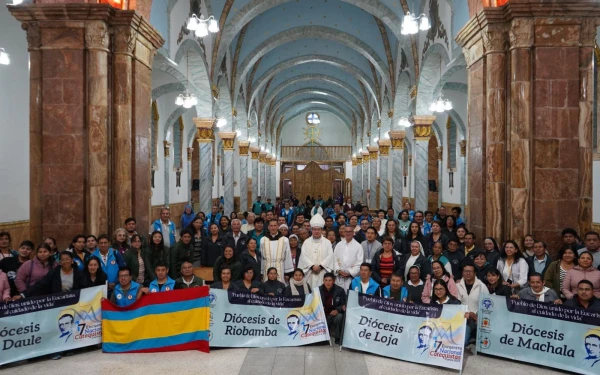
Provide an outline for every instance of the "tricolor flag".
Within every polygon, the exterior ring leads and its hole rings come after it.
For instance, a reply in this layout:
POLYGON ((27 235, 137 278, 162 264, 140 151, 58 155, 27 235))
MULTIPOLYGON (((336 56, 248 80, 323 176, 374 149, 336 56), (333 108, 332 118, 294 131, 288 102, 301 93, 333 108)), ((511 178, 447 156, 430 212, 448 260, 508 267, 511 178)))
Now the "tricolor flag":
POLYGON ((209 300, 209 287, 198 287, 187 289, 156 293, 145 295, 133 304, 127 307, 119 307, 106 300, 102 300, 102 331, 103 351, 107 353, 133 353, 193 350, 209 352, 209 325, 210 321, 209 300))

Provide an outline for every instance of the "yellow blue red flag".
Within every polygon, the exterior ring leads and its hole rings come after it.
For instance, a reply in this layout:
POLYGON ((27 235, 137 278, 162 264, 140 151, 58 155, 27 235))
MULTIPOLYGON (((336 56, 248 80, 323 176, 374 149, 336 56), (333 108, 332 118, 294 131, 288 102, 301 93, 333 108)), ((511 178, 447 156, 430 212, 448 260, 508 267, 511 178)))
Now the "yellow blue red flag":
POLYGON ((210 321, 209 300, 209 287, 194 288, 149 294, 144 296, 130 306, 124 307, 119 307, 106 300, 102 300, 102 329, 103 351, 107 353, 133 353, 193 350, 209 352, 209 325, 210 321))

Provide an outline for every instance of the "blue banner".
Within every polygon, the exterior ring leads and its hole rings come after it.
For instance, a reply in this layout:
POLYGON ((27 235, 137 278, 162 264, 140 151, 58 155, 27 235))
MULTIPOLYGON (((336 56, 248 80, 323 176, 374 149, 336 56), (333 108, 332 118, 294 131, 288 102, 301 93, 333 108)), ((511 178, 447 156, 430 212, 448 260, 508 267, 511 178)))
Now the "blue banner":
POLYGON ((210 324, 209 343, 211 347, 270 347, 297 346, 329 340, 329 332, 319 290, 315 289, 312 294, 304 296, 282 297, 261 296, 244 292, 211 289, 209 294, 211 312, 210 317, 210 324))
POLYGON ((460 370, 463 362, 463 349, 466 325, 465 317, 466 307, 462 305, 423 305, 407 303, 367 295, 350 290, 348 295, 348 299, 343 340, 343 346, 348 348, 402 360, 460 370))
POLYGON ((0 365, 35 357, 74 349, 101 343, 102 329, 101 300, 106 294, 106 286, 100 286, 75 291, 23 299, 5 304, 0 303, 0 340, 1 344, 0 365))
POLYGON ((547 303, 508 298, 481 294, 478 318, 478 337, 477 348, 478 352, 522 361, 584 374, 600 374, 600 312, 569 307, 547 303))

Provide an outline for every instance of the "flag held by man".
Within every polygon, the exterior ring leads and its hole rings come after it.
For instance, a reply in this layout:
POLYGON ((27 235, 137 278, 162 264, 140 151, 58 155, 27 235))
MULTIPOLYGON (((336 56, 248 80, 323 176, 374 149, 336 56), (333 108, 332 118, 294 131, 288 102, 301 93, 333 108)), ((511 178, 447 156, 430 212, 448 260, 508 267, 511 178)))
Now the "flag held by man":
POLYGON ((208 286, 188 289, 149 294, 127 307, 119 307, 106 300, 102 300, 102 325, 103 351, 107 353, 138 353, 195 350, 209 352, 209 326, 210 322, 209 297, 209 291, 208 286))

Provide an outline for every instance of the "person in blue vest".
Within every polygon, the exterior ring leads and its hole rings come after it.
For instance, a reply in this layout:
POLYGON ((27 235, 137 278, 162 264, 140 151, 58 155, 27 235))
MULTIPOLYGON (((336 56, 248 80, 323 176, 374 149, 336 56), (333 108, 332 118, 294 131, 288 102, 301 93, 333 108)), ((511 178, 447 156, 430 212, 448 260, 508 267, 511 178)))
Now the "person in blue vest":
POLYGON ((289 202, 285 202, 284 207, 285 208, 281 211, 280 216, 284 217, 289 228, 292 226, 294 222, 294 210, 290 207, 290 203, 289 202))
POLYGON ((158 231, 162 233, 164 241, 164 245, 168 247, 174 246, 177 242, 178 238, 176 228, 174 222, 170 221, 170 209, 167 207, 162 207, 160 215, 160 219, 158 219, 152 223, 149 233, 154 233, 152 232, 158 231))
POLYGON ((408 301, 408 292, 407 288, 403 286, 403 277, 398 271, 397 273, 393 273, 390 279, 390 284, 382 289, 384 299, 385 298, 392 299, 397 301, 406 302, 408 301))
POLYGON ((155 268, 155 273, 157 278, 151 282, 148 288, 151 294, 152 293, 171 291, 175 289, 175 280, 171 279, 168 275, 169 269, 167 264, 163 262, 158 262, 155 268))
POLYGON ((144 293, 147 293, 147 288, 144 288, 139 284, 133 281, 132 280, 131 268, 124 266, 119 268, 118 273, 119 284, 115 288, 114 292, 110 298, 110 301, 114 304, 120 307, 125 307, 130 305, 137 301, 144 293))
POLYGON ((219 211, 218 213, 218 207, 214 204, 211 209, 211 213, 210 213, 206 216, 205 225, 204 223, 205 228, 209 228, 212 223, 217 224, 217 226, 219 226, 222 215, 219 211))
POLYGON ((351 282, 350 289, 360 293, 381 297, 382 295, 380 285, 376 281, 371 278, 372 271, 372 267, 370 263, 365 262, 361 264, 360 269, 359 276, 355 277, 351 282))
POLYGON ((113 291, 118 282, 119 269, 125 265, 124 261, 120 253, 116 250, 110 248, 110 237, 105 234, 98 237, 98 248, 92 255, 101 260, 101 267, 107 276, 109 295, 113 291))
POLYGON ((70 246, 67 250, 73 253, 74 257, 74 263, 76 267, 79 271, 83 272, 84 266, 90 258, 91 254, 87 251, 86 246, 86 236, 81 234, 77 234, 73 239, 70 246))

